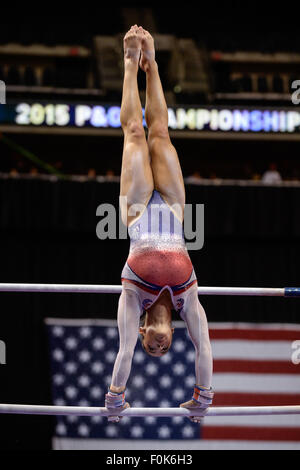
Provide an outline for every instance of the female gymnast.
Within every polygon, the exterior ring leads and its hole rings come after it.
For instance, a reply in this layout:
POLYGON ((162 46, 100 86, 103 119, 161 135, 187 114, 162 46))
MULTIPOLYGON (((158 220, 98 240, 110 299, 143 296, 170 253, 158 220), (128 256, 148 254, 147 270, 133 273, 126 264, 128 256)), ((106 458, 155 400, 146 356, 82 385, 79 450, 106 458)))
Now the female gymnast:
MULTIPOLYGON (((185 322, 191 339, 195 348, 195 368, 196 382, 192 399, 180 405, 190 409, 203 409, 203 415, 212 402, 213 394, 211 386, 212 376, 212 357, 206 315, 198 299, 196 275, 185 245, 183 231, 183 218, 185 202, 185 189, 180 165, 177 153, 170 139, 168 129, 168 112, 155 55, 154 41, 149 32, 136 25, 124 36, 124 79, 121 112, 121 122, 124 135, 120 196, 120 203, 122 219, 127 226, 131 241, 129 256, 122 272, 122 290, 118 307, 118 325, 120 341, 119 351, 115 361, 111 384, 105 399, 105 406, 113 410, 109 420, 119 422, 118 412, 130 406, 125 400, 125 390, 131 367, 134 351, 139 333, 145 351, 152 356, 158 357, 166 354, 171 345, 174 328, 172 328, 172 312, 176 311, 185 322), (145 117, 148 129, 148 140, 144 132, 142 108, 138 90, 137 75, 139 67, 146 73, 146 96, 145 117), (143 326, 139 321, 145 312, 143 326)), ((199 422, 200 417, 191 417, 192 421, 199 422)))

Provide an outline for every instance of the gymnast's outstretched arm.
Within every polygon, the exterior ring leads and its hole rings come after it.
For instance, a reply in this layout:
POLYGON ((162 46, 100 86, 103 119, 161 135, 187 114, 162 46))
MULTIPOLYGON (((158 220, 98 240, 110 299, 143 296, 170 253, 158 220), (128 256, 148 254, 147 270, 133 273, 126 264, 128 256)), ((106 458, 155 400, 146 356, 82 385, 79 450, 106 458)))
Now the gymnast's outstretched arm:
POLYGON ((196 384, 205 388, 210 389, 212 384, 212 370, 213 370, 211 346, 206 315, 204 309, 200 303, 198 297, 197 288, 192 287, 189 295, 186 300, 186 304, 182 313, 181 314, 182 318, 185 322, 192 342, 195 348, 195 368, 196 384))
MULTIPOLYGON (((129 403, 125 402, 125 390, 127 381, 131 370, 131 366, 133 355, 139 332, 139 322, 141 313, 141 307, 139 303, 137 294, 131 290, 124 287, 119 299, 118 314, 119 342, 119 351, 115 361, 111 384, 107 394, 105 396, 105 404, 106 408, 111 408, 119 411, 129 407, 129 403)), ((112 416, 108 417, 108 421, 118 422, 121 418, 113 413, 112 416)))
MULTIPOLYGON (((141 313, 141 307, 136 293, 128 288, 124 287, 122 293, 119 299, 118 310, 119 347, 119 350, 115 361, 112 378, 111 385, 105 398, 105 406, 119 411, 128 408, 129 404, 125 400, 125 392, 126 384, 130 374, 133 356, 139 332, 139 322, 141 313)), ((117 415, 113 415, 108 418, 108 421, 118 422, 121 418, 117 415)))
MULTIPOLYGON (((181 407, 192 408, 199 408, 203 409, 203 415, 212 402, 214 394, 211 388, 213 367, 212 354, 206 315, 204 310, 199 301, 196 287, 192 287, 181 315, 187 326, 188 331, 195 348, 195 370, 196 382, 192 399, 180 405, 181 407)), ((201 421, 201 417, 191 417, 190 419, 195 422, 201 421)))
POLYGON ((130 373, 132 360, 139 332, 139 328, 140 316, 142 312, 139 300, 137 294, 131 290, 123 287, 122 293, 119 299, 118 310, 119 349, 117 356, 115 361, 110 389, 111 392, 120 393, 125 390, 127 381, 130 373))

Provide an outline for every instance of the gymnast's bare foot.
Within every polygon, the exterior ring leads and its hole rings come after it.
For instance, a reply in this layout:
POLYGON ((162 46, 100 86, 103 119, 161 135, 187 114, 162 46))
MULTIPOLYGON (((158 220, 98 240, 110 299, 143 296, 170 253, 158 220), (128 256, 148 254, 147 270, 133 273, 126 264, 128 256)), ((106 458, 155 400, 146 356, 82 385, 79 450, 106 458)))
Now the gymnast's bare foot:
POLYGON ((154 40, 150 33, 142 28, 143 37, 142 42, 142 48, 140 62, 140 66, 144 72, 148 72, 152 66, 156 63, 155 60, 155 51, 154 40))
POLYGON ((143 29, 136 25, 131 27, 131 28, 126 34, 124 38, 124 57, 126 61, 128 59, 138 64, 140 58, 141 52, 142 42, 143 36, 143 29))

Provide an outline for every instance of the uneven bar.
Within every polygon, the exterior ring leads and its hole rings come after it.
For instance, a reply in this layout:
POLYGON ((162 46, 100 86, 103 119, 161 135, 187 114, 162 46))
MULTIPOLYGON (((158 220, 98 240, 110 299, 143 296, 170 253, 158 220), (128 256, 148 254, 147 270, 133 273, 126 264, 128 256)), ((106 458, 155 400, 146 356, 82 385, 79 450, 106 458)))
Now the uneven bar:
MULTIPOLYGON (((27 292, 50 293, 80 293, 109 294, 120 294, 122 290, 122 285, 86 285, 64 284, 40 284, 18 283, 0 283, 0 292, 27 292)), ((293 287, 285 288, 274 288, 240 287, 198 287, 198 295, 218 295, 241 296, 270 296, 293 297, 300 297, 300 288, 293 287)))
MULTIPOLYGON (((55 406, 33 405, 0 404, 0 414, 19 414, 38 415, 91 416, 109 416, 116 415, 112 411, 102 407, 55 406)), ((291 406, 270 406, 248 407, 209 407, 204 417, 215 416, 240 416, 279 415, 293 415, 300 414, 300 405, 295 405, 291 406)), ((168 417, 181 416, 185 417, 198 416, 203 416, 202 412, 198 410, 190 410, 178 407, 179 408, 129 408, 118 414, 118 416, 137 417, 144 417, 148 416, 159 417, 168 417)))
POLYGON ((48 293, 95 293, 99 294, 104 293, 113 293, 117 294, 121 293, 122 289, 122 285, 86 285, 64 284, 39 284, 17 283, 0 283, 0 292, 25 292, 48 293))

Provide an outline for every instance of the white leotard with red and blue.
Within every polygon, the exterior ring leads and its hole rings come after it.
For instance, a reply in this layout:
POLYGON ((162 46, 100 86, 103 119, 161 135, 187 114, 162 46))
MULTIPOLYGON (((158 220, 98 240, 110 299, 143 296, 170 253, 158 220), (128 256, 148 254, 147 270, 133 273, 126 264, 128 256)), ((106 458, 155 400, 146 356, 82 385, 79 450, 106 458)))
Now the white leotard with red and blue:
POLYGON ((128 230, 131 241, 129 255, 121 275, 122 283, 127 288, 134 290, 138 295, 143 311, 148 309, 165 288, 169 290, 175 310, 180 313, 184 307, 186 295, 191 287, 197 284, 197 279, 185 245, 183 229, 183 225, 172 209, 163 199, 159 192, 154 190, 152 196, 140 217, 129 226, 128 230))

